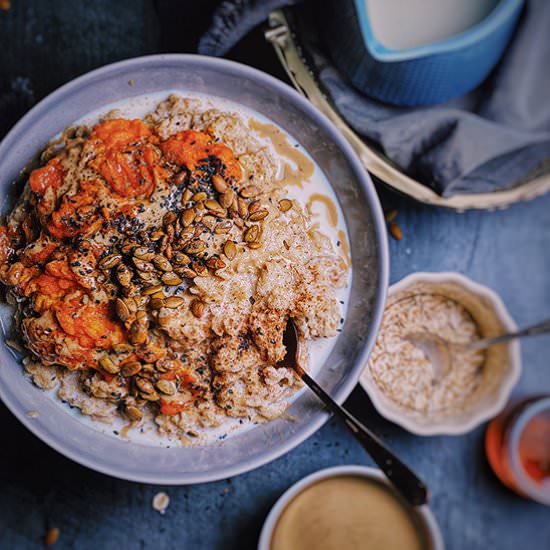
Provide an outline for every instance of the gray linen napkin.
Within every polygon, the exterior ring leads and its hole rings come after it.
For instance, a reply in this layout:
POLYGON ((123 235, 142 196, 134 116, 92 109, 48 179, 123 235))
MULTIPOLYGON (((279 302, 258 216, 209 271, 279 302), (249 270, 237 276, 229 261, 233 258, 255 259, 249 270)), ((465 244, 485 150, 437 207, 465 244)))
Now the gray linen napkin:
MULTIPOLYGON (((439 106, 413 108, 393 107, 368 98, 354 89, 331 63, 319 44, 305 41, 316 67, 319 79, 340 113, 357 132, 372 141, 406 173, 422 181, 444 196, 465 193, 487 192, 516 186, 532 173, 550 170, 550 0, 528 0, 513 41, 494 72, 484 84, 466 96, 439 106)), ((246 32, 268 15, 273 8, 297 2, 286 0, 225 0, 214 14, 212 25, 199 44, 199 53, 222 55, 246 32)), ((306 18, 309 25, 314 2, 297 11, 298 20, 306 18)))

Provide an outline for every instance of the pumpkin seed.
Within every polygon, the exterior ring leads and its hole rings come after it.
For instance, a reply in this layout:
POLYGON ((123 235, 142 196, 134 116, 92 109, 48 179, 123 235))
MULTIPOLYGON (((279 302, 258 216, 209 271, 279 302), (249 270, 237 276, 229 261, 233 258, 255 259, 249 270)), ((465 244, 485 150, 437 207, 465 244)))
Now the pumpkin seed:
POLYGON ((118 254, 111 254, 102 259, 99 263, 100 268, 103 269, 110 269, 117 266, 120 262, 122 260, 122 256, 118 254))
POLYGON ((131 314, 130 310, 126 304, 121 298, 117 298, 115 304, 115 308, 117 315, 118 316, 120 320, 124 322, 128 320, 131 314))
POLYGON ((171 261, 172 263, 179 266, 187 264, 190 262, 190 258, 186 255, 181 252, 178 251, 173 254, 171 261))
POLYGON ((260 243, 256 241, 255 242, 251 242, 247 243, 247 244, 250 249, 258 249, 261 247, 261 243, 260 243))
POLYGON ((136 257, 133 257, 132 260, 136 268, 143 272, 149 272, 154 271, 154 266, 150 262, 142 260, 136 257))
POLYGON ((103 370, 110 374, 118 374, 119 370, 120 370, 118 366, 107 356, 102 356, 99 360, 99 364, 103 370))
POLYGON ((288 199, 283 199, 279 201, 278 206, 279 204, 279 208, 282 212, 286 212, 289 210, 293 207, 293 201, 292 201, 288 199))
POLYGON ((248 243, 250 243, 256 241, 259 236, 259 226, 257 225, 252 225, 245 231, 244 236, 244 240, 248 243))
POLYGON ((182 276, 188 278, 195 278, 197 275, 196 271, 190 268, 184 268, 182 271, 182 276))
POLYGON ((181 202, 183 206, 191 199, 192 194, 191 190, 187 188, 183 193, 181 198, 181 202))
POLYGON ((233 190, 229 188, 224 193, 220 195, 219 199, 220 203, 223 207, 228 208, 234 203, 236 195, 234 191, 233 190))
POLYGON ((152 392, 154 393, 141 393, 140 396, 143 399, 147 401, 158 401, 160 398, 157 392, 155 391, 152 392))
POLYGON ((160 379, 156 384, 156 388, 164 394, 169 395, 171 396, 176 394, 177 390, 176 385, 172 381, 164 379, 160 379))
POLYGON ((194 239, 187 244, 184 249, 186 253, 193 255, 203 251, 206 247, 206 246, 205 242, 199 239, 194 239))
POLYGON ((181 278, 179 276, 172 272, 168 272, 164 274, 163 274, 161 278, 163 282, 164 283, 169 286, 175 286, 179 285, 183 282, 181 278))
POLYGON ((246 218, 248 214, 248 206, 247 202, 243 199, 242 198, 238 198, 237 203, 239 216, 242 218, 246 218))
POLYGON ((229 260, 233 260, 236 256, 237 250, 235 243, 232 241, 227 241, 224 245, 223 250, 225 255, 229 260))
POLYGON ((203 216, 201 221, 203 225, 205 225, 209 230, 213 229, 216 223, 216 219, 214 216, 208 215, 204 215, 206 216, 203 216))
POLYGON ((192 208, 186 208, 182 213, 181 217, 181 221, 184 227, 186 227, 190 226, 193 221, 195 217, 196 211, 192 208))
POLYGON ((171 224, 175 221, 177 217, 175 213, 171 211, 165 213, 162 219, 163 226, 167 226, 171 224))
POLYGON ((191 311, 195 317, 200 318, 201 318, 204 312, 205 307, 205 303, 200 300, 196 299, 194 299, 191 303, 191 311))
POLYGON ((142 364, 138 361, 131 361, 121 366, 121 374, 125 377, 129 377, 133 376, 137 374, 142 370, 142 364))
POLYGON ((163 291, 157 291, 159 292, 155 292, 152 296, 151 294, 151 299, 164 299, 165 297, 165 295, 163 291))
POLYGON ((142 319, 136 319, 132 324, 130 328, 129 335, 129 339, 132 344, 137 345, 144 344, 148 339, 148 322, 142 319))
POLYGON ((392 222, 391 224, 390 222, 389 229, 390 233, 394 239, 398 241, 402 240, 403 236, 403 233, 400 227, 396 222, 392 222))
POLYGON ((228 188, 228 186, 224 179, 219 175, 214 175, 212 178, 212 183, 215 190, 219 193, 224 193, 228 188))
POLYGON ((226 265, 224 261, 218 258, 211 258, 206 262, 208 267, 214 270, 226 268, 226 265))
POLYGON ((130 405, 126 406, 125 411, 126 415, 132 420, 138 422, 142 420, 143 416, 143 414, 139 408, 133 405, 130 405))
POLYGON ((117 279, 121 285, 126 287, 130 285, 132 277, 132 273, 129 269, 125 264, 119 264, 117 268, 117 274, 116 272, 117 279))
POLYGON ((240 190, 240 195, 244 198, 251 198, 257 196, 260 192, 258 187, 254 185, 250 185, 240 190))
POLYGON ((173 271, 172 270, 173 268, 170 262, 163 256, 159 254, 158 254, 154 256, 153 261, 154 265, 159 269, 165 272, 173 271))
POLYGON ((156 365, 157 369, 161 372, 166 372, 174 370, 178 367, 178 363, 176 361, 169 359, 163 359, 158 361, 157 361, 156 365))
POLYGON ((139 260, 149 261, 152 260, 155 255, 155 253, 146 247, 139 247, 132 251, 134 252, 133 253, 134 259, 136 258, 139 260))
POLYGON ((162 308, 163 306, 164 308, 164 300, 162 299, 156 298, 151 299, 149 306, 150 304, 151 309, 157 310, 162 308))
POLYGON ((137 387, 140 391, 144 393, 149 394, 155 392, 154 387, 151 382, 147 379, 142 377, 138 377, 135 379, 135 383, 137 387))
POLYGON ((209 274, 208 268, 204 265, 198 263, 193 265, 193 268, 197 275, 203 277, 208 276, 209 274))
POLYGON ((258 221, 262 220, 267 217, 269 211, 265 210, 260 210, 253 213, 248 218, 252 221, 258 221))
POLYGON ((133 348, 128 344, 124 343, 120 343, 113 346, 112 350, 113 349, 114 353, 118 354, 127 353, 131 352, 133 348))
POLYGON ((154 272, 152 272, 138 271, 137 274, 140 279, 146 283, 151 284, 149 285, 156 284, 160 281, 159 280, 154 272))
POLYGON ((146 296, 155 294, 156 293, 162 290, 163 286, 160 284, 154 284, 156 285, 149 286, 142 290, 142 294, 146 296))
POLYGON ((248 213, 251 214, 258 211, 261 208, 262 204, 260 200, 256 200, 252 202, 251 202, 249 206, 248 207, 248 213))
POLYGON ((180 306, 184 301, 184 299, 178 296, 168 296, 164 301, 164 306, 168 308, 176 308, 180 306))
POLYGON ((195 202, 201 202, 206 200, 207 198, 207 194, 204 192, 197 192, 199 193, 195 193, 192 197, 192 200, 195 202))

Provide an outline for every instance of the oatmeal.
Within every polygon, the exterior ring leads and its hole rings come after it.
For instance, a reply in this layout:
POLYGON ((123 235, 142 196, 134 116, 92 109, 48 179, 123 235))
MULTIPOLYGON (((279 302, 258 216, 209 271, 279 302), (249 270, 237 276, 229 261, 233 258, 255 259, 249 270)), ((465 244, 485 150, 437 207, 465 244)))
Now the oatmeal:
POLYGON ((406 339, 408 335, 419 332, 428 332, 453 343, 467 343, 479 338, 478 327, 466 309, 456 301, 437 294, 417 294, 395 299, 386 309, 378 338, 368 363, 368 368, 373 380, 392 401, 405 409, 428 414, 443 414, 464 410, 469 400, 482 380, 483 351, 452 350, 453 368, 435 384, 433 367, 423 352, 406 339))
POLYGON ((30 356, 25 361, 26 370, 40 388, 56 390, 57 396, 90 417, 109 421, 117 416, 137 425, 153 419, 162 434, 199 437, 205 429, 221 425, 229 418, 259 422, 280 416, 300 384, 292 371, 278 366, 286 351, 281 338, 289 316, 294 320, 303 341, 305 364, 309 342, 336 335, 343 312, 336 292, 347 284, 348 270, 344 257, 312 222, 311 215, 290 195, 286 176, 296 181, 312 171, 311 161, 295 150, 292 169, 269 146, 266 124, 249 125, 238 113, 218 109, 207 101, 171 96, 142 118, 124 118, 114 111, 95 124, 68 129, 59 141, 44 152, 42 166, 31 173, 21 198, 0 229, 1 281, 8 289, 8 301, 17 305, 17 321, 30 356))

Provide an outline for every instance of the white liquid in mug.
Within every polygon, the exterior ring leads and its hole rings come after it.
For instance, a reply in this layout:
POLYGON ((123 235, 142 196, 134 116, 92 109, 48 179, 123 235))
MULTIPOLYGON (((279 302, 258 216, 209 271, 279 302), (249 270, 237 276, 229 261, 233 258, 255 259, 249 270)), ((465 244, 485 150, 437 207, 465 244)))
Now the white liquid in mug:
POLYGON ((487 17, 497 4, 499 0, 364 0, 373 33, 376 39, 386 48, 400 50, 418 47, 440 41, 462 33, 487 17))

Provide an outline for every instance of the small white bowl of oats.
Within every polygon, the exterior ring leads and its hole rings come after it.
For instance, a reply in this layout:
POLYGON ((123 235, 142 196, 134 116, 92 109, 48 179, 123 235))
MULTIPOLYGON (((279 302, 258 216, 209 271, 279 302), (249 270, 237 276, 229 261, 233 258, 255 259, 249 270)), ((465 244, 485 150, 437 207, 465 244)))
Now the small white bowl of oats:
POLYGON ((519 378, 521 370, 520 346, 518 341, 494 346, 484 351, 461 352, 452 358, 452 369, 441 378, 436 378, 433 366, 422 350, 416 347, 407 339, 408 335, 419 332, 431 333, 451 342, 459 344, 516 330, 516 325, 498 295, 490 289, 454 272, 430 273, 419 272, 408 276, 390 287, 382 324, 375 346, 361 377, 360 382, 381 415, 418 435, 454 435, 468 432, 500 412, 519 378))

